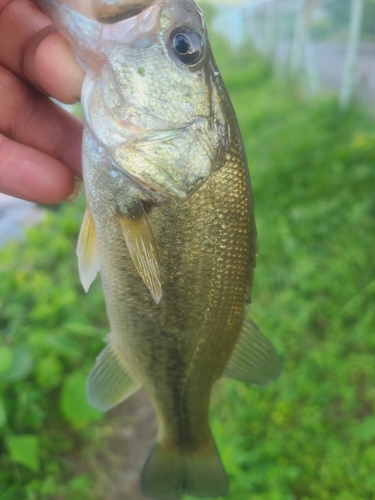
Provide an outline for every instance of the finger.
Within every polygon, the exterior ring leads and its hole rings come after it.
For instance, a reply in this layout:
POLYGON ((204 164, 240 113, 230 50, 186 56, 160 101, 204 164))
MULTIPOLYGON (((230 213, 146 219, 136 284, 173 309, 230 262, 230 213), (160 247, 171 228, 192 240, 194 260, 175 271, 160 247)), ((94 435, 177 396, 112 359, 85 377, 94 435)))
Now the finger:
POLYGON ((51 25, 50 19, 37 7, 27 0, 0 0, 0 64, 6 67, 19 76, 23 78, 23 55, 35 34, 45 27, 51 25))
POLYGON ((70 48, 68 43, 53 27, 49 26, 41 30, 32 40, 24 54, 24 63, 23 67, 24 73, 29 82, 37 88, 65 103, 74 103, 79 100, 84 76, 83 70, 76 62, 70 48))
POLYGON ((11 139, 36 149, 55 158, 70 168, 76 176, 81 176, 81 154, 82 132, 82 122, 58 106, 49 99, 41 95, 9 71, 0 67, 0 132, 11 139))
POLYGON ((75 184, 74 178, 71 172, 59 161, 41 152, 23 145, 14 142, 4 136, 0 136, 0 192, 30 201, 39 203, 52 204, 60 202, 69 197, 74 190, 75 184))
POLYGON ((76 102, 80 95, 80 90, 84 75, 83 71, 75 61, 67 42, 52 26, 50 19, 28 0, 0 0, 0 65, 4 66, 21 78, 29 81, 37 88, 63 102, 70 103, 76 102))

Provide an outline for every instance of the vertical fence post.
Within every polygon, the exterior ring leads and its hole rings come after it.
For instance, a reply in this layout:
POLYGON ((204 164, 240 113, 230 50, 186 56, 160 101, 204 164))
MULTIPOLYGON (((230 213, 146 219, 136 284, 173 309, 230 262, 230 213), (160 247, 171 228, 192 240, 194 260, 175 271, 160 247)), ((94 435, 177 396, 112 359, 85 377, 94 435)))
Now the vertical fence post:
POLYGON ((247 11, 247 20, 248 32, 252 40, 253 45, 258 51, 259 47, 258 32, 258 27, 256 19, 256 7, 252 5, 249 5, 247 11))
POLYGON ((258 5, 257 4, 251 6, 252 10, 252 22, 254 34, 255 45, 258 52, 262 52, 263 34, 261 20, 261 15, 260 10, 258 5))
POLYGON ((228 20, 226 28, 229 34, 229 41, 233 48, 238 48, 244 41, 245 35, 244 12, 244 8, 241 6, 234 6, 227 10, 228 14, 227 13, 228 20))
POLYGON ((265 2, 259 4, 258 11, 258 18, 260 37, 260 52, 264 54, 266 53, 266 9, 265 2))
POLYGON ((296 74, 300 70, 304 51, 304 47, 306 31, 306 16, 305 9, 307 0, 296 0, 296 14, 294 28, 294 32, 291 53, 291 59, 290 66, 292 74, 296 74))
POLYGON ((311 39, 309 33, 306 33, 306 41, 304 53, 306 65, 306 70, 309 87, 311 94, 314 95, 318 93, 320 86, 320 82, 318 68, 312 40, 311 39))
POLYGON ((346 109, 349 106, 353 91, 355 80, 355 68, 357 55, 361 32, 363 13, 363 0, 352 0, 351 7, 351 13, 349 31, 349 35, 346 60, 345 65, 339 103, 342 110, 346 109))
POLYGON ((277 40, 277 24, 278 4, 279 0, 269 0, 267 7, 266 15, 265 32, 265 48, 267 56, 271 59, 274 59, 275 55, 276 46, 277 40))

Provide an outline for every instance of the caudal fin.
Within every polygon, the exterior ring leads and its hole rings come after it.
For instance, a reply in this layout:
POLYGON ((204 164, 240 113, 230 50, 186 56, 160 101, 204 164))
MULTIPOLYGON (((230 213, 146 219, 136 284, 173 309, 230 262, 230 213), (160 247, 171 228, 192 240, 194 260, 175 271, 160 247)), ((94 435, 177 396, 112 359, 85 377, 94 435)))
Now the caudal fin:
POLYGON ((224 496, 228 493, 228 479, 213 439, 212 444, 204 449, 184 454, 165 450, 161 444, 157 442, 151 451, 142 472, 141 479, 142 493, 153 500, 179 500, 183 494, 204 498, 224 496))

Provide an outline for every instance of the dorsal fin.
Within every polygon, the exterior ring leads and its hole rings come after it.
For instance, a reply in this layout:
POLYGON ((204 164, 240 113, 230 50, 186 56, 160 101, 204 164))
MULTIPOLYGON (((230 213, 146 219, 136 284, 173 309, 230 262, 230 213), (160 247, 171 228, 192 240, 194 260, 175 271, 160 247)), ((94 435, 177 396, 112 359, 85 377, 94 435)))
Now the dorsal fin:
POLYGON ((78 267, 80 279, 84 290, 87 292, 100 269, 100 262, 97 241, 95 228, 91 213, 87 206, 86 209, 80 231, 77 246, 76 252, 78 259, 78 267))
POLYGON ((153 234, 143 207, 141 207, 139 213, 135 218, 131 219, 126 216, 122 213, 118 211, 118 217, 130 256, 139 274, 147 287, 150 291, 156 303, 159 303, 162 295, 161 276, 159 260, 157 249, 153 234))
POLYGON ((257 325, 249 318, 245 316, 243 327, 234 349, 222 376, 244 381, 251 384, 260 386, 265 385, 278 378, 281 372, 282 364, 280 359, 275 349, 271 343, 260 331, 257 325))

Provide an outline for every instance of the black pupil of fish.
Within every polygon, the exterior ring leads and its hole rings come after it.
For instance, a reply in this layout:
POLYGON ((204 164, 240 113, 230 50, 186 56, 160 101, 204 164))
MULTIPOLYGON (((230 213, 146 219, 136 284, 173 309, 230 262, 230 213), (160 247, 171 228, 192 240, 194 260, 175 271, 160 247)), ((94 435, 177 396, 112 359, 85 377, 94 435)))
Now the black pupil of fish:
POLYGON ((199 61, 202 54, 202 40, 199 34, 190 28, 183 26, 171 31, 169 38, 169 46, 173 56, 178 58, 180 62, 186 65, 195 65, 199 61))
POLYGON ((190 40, 189 37, 184 34, 180 34, 175 37, 175 48, 178 53, 182 55, 189 54, 192 50, 192 45, 190 40))

